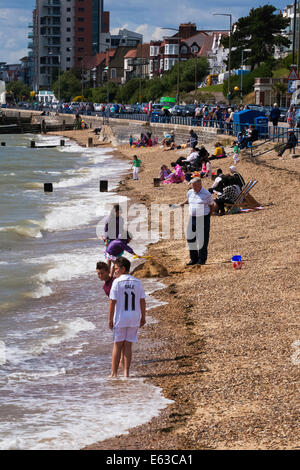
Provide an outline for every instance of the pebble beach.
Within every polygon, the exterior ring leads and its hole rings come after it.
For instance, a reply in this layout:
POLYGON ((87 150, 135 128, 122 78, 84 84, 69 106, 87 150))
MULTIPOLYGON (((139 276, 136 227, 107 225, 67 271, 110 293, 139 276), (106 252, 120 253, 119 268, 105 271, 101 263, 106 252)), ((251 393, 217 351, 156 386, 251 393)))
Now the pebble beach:
MULTIPOLYGON (((208 259, 206 266, 185 266, 189 259, 185 240, 164 239, 148 246, 147 254, 168 270, 168 276, 162 278, 165 288, 153 294, 165 304, 151 310, 151 316, 157 320, 141 330, 140 341, 142 345, 135 354, 132 366, 139 376, 162 388, 164 397, 172 401, 157 417, 125 434, 85 447, 90 450, 147 449, 219 449, 234 450, 257 449, 299 449, 299 368, 300 364, 299 289, 299 193, 300 159, 286 152, 280 160, 274 150, 253 162, 246 154, 242 156, 237 168, 246 180, 256 178, 258 182, 251 193, 262 206, 262 210, 212 218, 208 259), (243 265, 242 270, 233 270, 231 256, 242 255, 243 265)), ((141 202, 148 207, 153 203, 173 204, 183 202, 189 187, 187 183, 163 185, 159 188, 154 187, 152 178, 157 178, 162 164, 168 165, 182 155, 186 155, 187 150, 165 151, 160 147, 133 149, 126 145, 120 145, 114 149, 119 158, 130 160, 136 153, 143 163, 139 181, 133 181, 131 173, 123 179, 116 192, 136 202, 141 202)), ((65 131, 63 135, 85 146, 92 133, 88 131, 65 131)), ((233 160, 229 157, 219 162, 213 161, 213 172, 220 167, 226 174, 233 160)), ((206 178, 202 185, 207 189, 212 182, 206 178)), ((199 141, 212 153, 213 147, 199 141)), ((232 143, 228 141, 226 149, 230 150, 232 143)))

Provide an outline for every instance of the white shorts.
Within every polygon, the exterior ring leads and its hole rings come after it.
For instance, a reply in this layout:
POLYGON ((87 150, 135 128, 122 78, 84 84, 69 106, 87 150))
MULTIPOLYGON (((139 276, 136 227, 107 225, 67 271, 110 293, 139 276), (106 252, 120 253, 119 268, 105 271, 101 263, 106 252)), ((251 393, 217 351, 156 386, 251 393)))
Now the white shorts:
POLYGON ((138 179, 139 171, 139 167, 134 167, 133 170, 133 177, 134 179, 138 179))
POLYGON ((116 326, 113 330, 113 341, 116 342, 120 342, 125 341, 135 343, 138 341, 138 328, 140 327, 127 327, 121 328, 116 326))

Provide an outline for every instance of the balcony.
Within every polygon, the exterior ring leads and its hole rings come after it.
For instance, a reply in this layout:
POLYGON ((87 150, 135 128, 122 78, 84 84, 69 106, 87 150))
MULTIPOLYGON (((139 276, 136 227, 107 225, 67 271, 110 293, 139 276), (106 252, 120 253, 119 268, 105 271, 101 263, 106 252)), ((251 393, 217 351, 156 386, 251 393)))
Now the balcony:
POLYGON ((33 49, 33 42, 29 42, 27 48, 29 49, 33 49))
POLYGON ((61 12, 60 8, 50 8, 52 9, 48 9, 48 11, 43 14, 43 17, 59 17, 61 16, 61 12))
POLYGON ((61 1, 59 0, 48 0, 48 2, 44 4, 43 3, 43 7, 51 8, 56 7, 60 7, 61 5, 61 1))
POLYGON ((29 32, 28 35, 28 39, 33 39, 34 35, 32 32, 29 32))

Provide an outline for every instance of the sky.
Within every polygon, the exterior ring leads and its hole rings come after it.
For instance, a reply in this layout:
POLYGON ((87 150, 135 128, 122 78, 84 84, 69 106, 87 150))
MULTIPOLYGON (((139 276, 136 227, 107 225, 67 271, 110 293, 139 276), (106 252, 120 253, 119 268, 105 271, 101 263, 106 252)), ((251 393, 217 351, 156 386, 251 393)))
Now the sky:
MULTIPOLYGON (((125 28, 143 34, 145 43, 152 39, 159 39, 173 33, 160 29, 164 27, 177 28, 181 22, 195 22, 198 29, 229 29, 229 17, 211 15, 215 13, 231 13, 234 21, 243 16, 248 16, 250 9, 269 4, 279 9, 283 9, 287 4, 295 3, 291 0, 274 0, 269 2, 265 0, 208 0, 162 0, 104 0, 104 9, 110 12, 111 33, 116 34, 119 29, 125 28)), ((27 45, 29 41, 27 37, 29 31, 28 24, 32 22, 32 12, 35 6, 35 0, 0 0, 0 62, 18 63, 20 59, 28 54, 27 45)))

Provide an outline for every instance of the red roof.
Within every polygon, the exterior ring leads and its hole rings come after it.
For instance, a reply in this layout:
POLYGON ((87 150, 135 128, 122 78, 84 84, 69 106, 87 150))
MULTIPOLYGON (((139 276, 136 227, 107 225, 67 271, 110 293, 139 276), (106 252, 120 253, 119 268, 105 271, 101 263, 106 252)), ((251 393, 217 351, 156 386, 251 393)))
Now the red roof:
POLYGON ((137 50, 135 49, 131 50, 124 56, 124 59, 131 58, 136 58, 137 54, 137 50))

